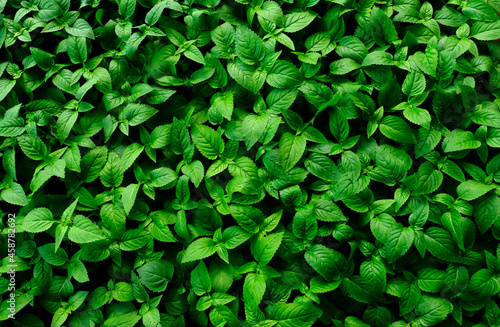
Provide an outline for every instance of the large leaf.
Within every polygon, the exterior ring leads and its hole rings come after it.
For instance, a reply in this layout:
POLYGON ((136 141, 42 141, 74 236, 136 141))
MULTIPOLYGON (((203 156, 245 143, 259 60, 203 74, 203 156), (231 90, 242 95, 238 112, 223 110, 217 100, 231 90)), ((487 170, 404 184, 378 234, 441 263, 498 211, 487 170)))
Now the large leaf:
POLYGON ((403 143, 416 143, 416 138, 408 124, 401 118, 396 116, 388 115, 390 116, 385 116, 379 124, 379 128, 381 133, 385 136, 395 141, 403 143))
POLYGON ((169 262, 165 260, 153 260, 136 269, 142 282, 147 288, 154 292, 164 292, 170 280, 172 279, 174 271, 174 266, 169 262))
POLYGON ((276 88, 280 89, 298 87, 303 82, 303 77, 301 73, 297 67, 291 63, 286 61, 281 60, 277 60, 274 66, 267 76, 266 80, 269 85, 276 88))
POLYGON ((214 240, 207 238, 203 237, 196 240, 191 243, 185 251, 181 262, 184 263, 203 259, 212 255, 217 251, 217 247, 215 244, 214 240))
POLYGON ((203 155, 209 159, 216 159, 219 155, 223 153, 224 149, 224 144, 222 138, 219 133, 218 133, 209 127, 204 125, 193 125, 191 136, 194 144, 200 152, 203 155))
POLYGON ((95 223, 88 218, 82 215, 76 215, 73 220, 73 224, 70 228, 68 234, 68 238, 73 242, 81 244, 82 243, 91 243, 96 241, 106 239, 103 233, 95 224, 95 223))
POLYGON ((269 315, 272 320, 278 321, 278 324, 275 326, 284 327, 307 327, 312 326, 315 322, 321 315, 322 311, 316 307, 310 304, 300 303, 277 303, 272 305, 269 309, 269 315))
POLYGON ((457 188, 457 193, 458 197, 464 200, 468 201, 476 199, 480 197, 490 191, 496 188, 492 185, 487 185, 473 180, 469 180, 460 184, 457 188))
POLYGON ((277 232, 279 233, 274 233, 262 238, 258 240, 255 246, 254 257, 257 262, 262 266, 267 265, 273 257, 280 246, 282 241, 283 236, 283 232, 277 232))
POLYGON ((415 313, 417 316, 412 322, 417 323, 422 326, 433 326, 444 320, 453 310, 453 306, 448 300, 438 297, 434 297, 427 295, 423 295, 420 300, 415 309, 415 313))
POLYGON ((22 151, 29 158, 35 160, 43 160, 47 155, 47 147, 40 138, 35 136, 29 135, 24 135, 17 138, 22 151))
POLYGON ((261 38, 251 30, 243 26, 239 26, 236 30, 235 37, 235 44, 236 54, 244 63, 249 65, 253 65, 260 62, 264 58, 265 52, 265 47, 263 42, 261 38))
POLYGON ((332 281, 338 279, 340 276, 340 270, 346 263, 346 261, 342 254, 336 251, 319 244, 311 246, 305 253, 305 258, 306 262, 324 278, 328 281, 332 281))
POLYGON ((404 255, 408 251, 412 244, 414 238, 414 234, 413 230, 407 227, 404 227, 400 224, 394 224, 389 230, 386 237, 386 242, 384 247, 385 255, 389 261, 391 263, 404 255))
POLYGON ((306 140, 304 136, 296 136, 290 133, 286 133, 282 135, 279 144, 279 149, 282 167, 287 171, 294 167, 298 161, 302 158, 306 148, 306 140))
POLYGON ((50 228, 52 224, 56 222, 53 218, 52 212, 46 208, 36 208, 29 212, 24 219, 23 226, 23 230, 34 233, 42 232, 50 228))

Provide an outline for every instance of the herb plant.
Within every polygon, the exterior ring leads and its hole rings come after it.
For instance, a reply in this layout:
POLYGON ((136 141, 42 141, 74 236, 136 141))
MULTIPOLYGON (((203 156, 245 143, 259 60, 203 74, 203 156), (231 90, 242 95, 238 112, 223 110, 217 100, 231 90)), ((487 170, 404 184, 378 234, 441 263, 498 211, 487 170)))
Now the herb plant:
POLYGON ((498 299, 500 288, 500 41, 500 1, 338 0, 0 0, 0 198, 2 222, 0 324, 32 327, 223 326, 290 327, 323 326, 349 327, 500 326, 498 299))

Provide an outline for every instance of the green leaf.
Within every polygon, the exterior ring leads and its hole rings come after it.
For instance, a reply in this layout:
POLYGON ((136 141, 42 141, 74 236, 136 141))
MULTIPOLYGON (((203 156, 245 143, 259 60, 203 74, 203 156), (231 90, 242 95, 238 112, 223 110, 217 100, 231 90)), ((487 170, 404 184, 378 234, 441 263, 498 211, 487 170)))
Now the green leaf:
POLYGON ((176 154, 183 154, 187 151, 191 144, 191 140, 190 137, 189 132, 183 121, 179 120, 174 116, 173 123, 171 133, 171 139, 172 151, 176 154))
POLYGON ((434 149, 439 143, 442 137, 440 132, 436 130, 432 129, 427 129, 423 127, 418 129, 417 139, 417 143, 415 146, 415 157, 418 158, 428 153, 434 149))
POLYGON ((305 11, 303 12, 295 12, 284 16, 284 32, 289 33, 293 33, 303 29, 309 25, 313 21, 317 14, 310 11, 305 11))
POLYGON ((304 256, 307 263, 316 271, 327 281, 333 281, 339 278, 341 273, 340 270, 346 263, 346 261, 342 254, 332 249, 326 247, 320 244, 316 244, 309 247, 304 256))
POLYGON ((9 94, 16 84, 16 80, 0 79, 0 101, 3 101, 8 94, 9 94))
POLYGON ((82 305, 86 298, 89 293, 88 291, 79 291, 70 297, 68 301, 69 307, 72 311, 75 311, 82 305))
POLYGON ((120 237, 118 242, 121 250, 124 251, 135 251, 141 248, 147 244, 151 240, 151 236, 149 235, 148 231, 137 229, 129 229, 123 233, 120 237))
POLYGON ((414 231, 408 227, 404 227, 400 224, 393 224, 387 232, 387 236, 385 244, 384 243, 385 256, 388 260, 390 264, 395 261, 404 255, 408 251, 411 246, 413 242, 414 236, 414 231))
POLYGON ((72 143, 70 147, 67 149, 62 157, 66 164, 66 167, 71 170, 77 172, 81 172, 80 163, 81 165, 81 154, 77 144, 76 143, 72 143))
POLYGON ((310 210, 301 210, 294 215, 292 227, 294 235, 299 239, 307 241, 312 241, 316 236, 318 228, 318 224, 316 219, 310 210))
POLYGON ((328 33, 326 32, 318 32, 308 37, 305 42, 305 46, 308 52, 313 51, 321 51, 325 49, 330 43, 330 37, 328 33))
POLYGON ((490 5, 485 2, 481 0, 469 0, 466 4, 462 9, 462 13, 467 17, 474 20, 483 21, 489 21, 493 22, 498 21, 498 14, 490 5))
POLYGON ((311 292, 316 293, 325 293, 330 292, 334 290, 340 286, 341 282, 341 280, 336 281, 332 282, 326 282, 322 277, 318 276, 314 277, 310 280, 310 288, 311 292))
POLYGON ((462 217, 456 209, 453 209, 449 212, 445 212, 441 217, 441 222, 443 226, 451 235, 453 239, 461 250, 465 251, 464 244, 462 226, 462 217))
POLYGON ((136 126, 141 124, 149 119, 156 114, 158 110, 150 106, 144 104, 140 104, 130 103, 120 112, 119 119, 128 121, 130 126, 136 126))
POLYGON ((115 152, 111 152, 108 156, 107 161, 100 173, 100 178, 103 185, 107 187, 118 187, 122 183, 123 177, 122 171, 121 173, 119 156, 115 152))
POLYGON ((26 206, 28 204, 28 200, 27 198, 24 190, 20 184, 13 182, 11 182, 8 188, 4 189, 0 194, 1 198, 5 201, 11 204, 22 206, 26 206))
POLYGON ((165 260, 154 260, 150 261, 137 269, 140 278, 142 283, 150 290, 154 292, 164 292, 167 287, 168 282, 172 279, 174 271, 174 266, 169 262, 165 260))
POLYGON ((413 323, 417 323, 422 326, 433 326, 444 320, 453 310, 453 305, 447 300, 442 298, 429 296, 430 295, 422 295, 420 300, 415 309, 415 313, 417 316, 413 321, 413 323))
POLYGON ((208 257, 212 255, 217 251, 217 247, 213 239, 203 237, 196 240, 189 244, 188 248, 185 251, 181 263, 184 263, 203 259, 208 257))
POLYGON ((103 146, 94 148, 85 154, 81 161, 81 174, 80 174, 82 182, 91 182, 97 178, 105 165, 107 161, 108 149, 103 146))
POLYGON ((431 116, 427 110, 419 108, 413 107, 404 110, 403 113, 406 119, 415 124, 428 128, 430 127, 431 120, 431 116))
POLYGON ((226 92, 222 93, 217 93, 213 96, 211 100, 212 104, 209 110, 213 110, 221 115, 228 120, 230 120, 234 109, 234 105, 233 94, 232 92, 226 92))
POLYGON ((393 60, 393 56, 389 53, 381 51, 375 51, 368 53, 364 58, 361 65, 361 66, 366 67, 366 66, 379 65, 390 66, 394 64, 393 60))
POLYGON ((110 230, 114 233, 119 233, 125 230, 125 224, 127 216, 124 209, 123 210, 123 205, 120 200, 120 202, 111 204, 106 203, 101 207, 100 214, 104 227, 110 230))
POLYGON ((331 63, 329 67, 330 69, 330 73, 336 75, 343 75, 351 72, 361 67, 356 61, 350 58, 343 58, 331 63))
POLYGON ((302 303, 276 303, 271 305, 269 309, 269 313, 270 319, 278 321, 277 327, 309 327, 313 325, 316 321, 322 314, 322 311, 317 307, 310 304, 302 303))
POLYGON ((409 97, 415 96, 421 94, 425 91, 426 86, 426 82, 425 77, 422 73, 412 70, 407 76, 404 81, 403 84, 402 89, 403 93, 407 95, 409 97))
POLYGON ((203 155, 207 158, 212 160, 216 159, 219 155, 223 153, 224 149, 224 143, 220 134, 215 131, 211 128, 207 126, 203 125, 193 125, 191 136, 194 144, 199 151, 203 155))
POLYGON ((409 143, 416 144, 416 138, 408 124, 401 118, 396 116, 388 115, 383 118, 379 125, 380 132, 386 137, 398 142, 405 143, 409 143))
POLYGON ((298 93, 298 89, 284 89, 282 90, 278 89, 274 89, 267 95, 266 101, 268 106, 268 110, 278 113, 283 109, 287 109, 291 107, 297 97, 298 93))
POLYGON ((500 34, 500 21, 490 22, 482 22, 480 21, 473 24, 471 30, 471 34, 470 36, 478 40, 483 41, 490 41, 498 39, 498 35, 500 34))
MULTIPOLYGON (((324 109, 329 106, 333 98, 333 93, 331 89, 325 85, 314 81, 306 81, 299 89, 304 95, 308 101, 316 107, 320 111, 324 109)), ((268 99, 268 104, 271 106, 268 99)))
POLYGON ((95 37, 92 28, 88 22, 85 20, 80 18, 78 18, 71 28, 67 26, 65 27, 65 31, 69 34, 78 37, 83 37, 88 38, 93 40, 95 37))
POLYGON ((500 310, 497 304, 492 301, 491 301, 487 304, 486 308, 486 312, 485 316, 490 326, 492 326, 500 324, 500 310))
POLYGON ((23 135, 19 137, 18 136, 17 140, 24 154, 29 158, 33 160, 42 160, 46 158, 48 153, 46 145, 43 142, 39 137, 31 135, 23 135))
POLYGON ((129 184, 123 191, 122 196, 122 200, 125 213, 128 215, 134 204, 139 190, 141 185, 137 184, 129 184))
POLYGON ((60 247, 59 251, 55 252, 55 244, 53 243, 49 243, 42 246, 38 247, 38 251, 42 258, 48 263, 54 266, 61 266, 65 264, 68 260, 68 256, 65 250, 61 248, 60 247))
POLYGON ((133 143, 126 147, 121 156, 119 164, 121 173, 124 173, 127 169, 131 167, 132 165, 142 152, 143 151, 145 147, 144 146, 137 143, 133 143))
POLYGON ((95 223, 88 218, 82 215, 76 215, 73 220, 73 224, 70 228, 68 233, 68 237, 71 241, 79 244, 86 243, 90 243, 101 240, 105 239, 105 237, 101 230, 95 225, 95 223))
POLYGON ((332 160, 326 156, 319 154, 313 153, 303 162, 307 170, 317 177, 324 180, 329 181, 334 181, 336 177, 340 175, 339 170, 332 160))
POLYGON ((349 134, 349 125, 346 116, 342 110, 337 108, 330 111, 329 127, 332 134, 338 142, 342 142, 346 140, 349 134))
POLYGON ((80 37, 70 36, 67 40, 67 47, 68 55, 72 63, 76 64, 85 63, 87 60, 87 46, 85 37, 80 37))
POLYGON ((426 268, 418 271, 418 285, 420 289, 426 292, 435 293, 440 292, 444 285, 445 276, 445 272, 435 269, 430 268, 426 268))
POLYGON ((171 183, 177 179, 177 174, 172 169, 164 167, 160 167, 155 169, 150 173, 151 185, 154 187, 162 187, 166 185, 171 183))
POLYGON ((472 132, 466 131, 459 129, 454 129, 443 141, 443 148, 444 152, 452 152, 479 148, 482 142, 476 140, 472 132))
POLYGON ((12 118, 4 118, 4 119, 0 121, 0 136, 5 137, 13 137, 18 136, 24 133, 25 131, 25 126, 24 119, 19 117, 14 117, 12 118))
MULTIPOLYGON (((355 60, 358 62, 362 62, 364 58, 368 55, 368 51, 362 41, 357 38, 356 36, 346 35, 339 41, 337 46, 335 50, 336 50, 337 54, 343 58, 350 58, 355 60)), ((392 57, 391 60, 392 63, 392 57)))
POLYGON ((263 134, 266 128, 268 123, 269 117, 265 115, 262 116, 250 114, 244 118, 242 124, 242 128, 245 132, 243 136, 247 150, 249 150, 260 138, 263 134))
POLYGON ((32 47, 33 48, 30 48, 31 55, 32 53, 33 58, 39 67, 43 70, 47 71, 51 69, 54 65, 55 64, 54 60, 50 54, 40 49, 32 47))
POLYGON ((267 265, 271 260, 280 246, 282 241, 283 236, 283 232, 276 233, 270 234, 262 238, 258 239, 258 240, 255 246, 254 255, 255 260, 259 263, 261 267, 267 265))
POLYGON ((243 26, 238 26, 234 37, 235 41, 235 45, 236 55, 240 58, 243 63, 250 65, 254 65, 258 63, 264 59, 265 53, 265 47, 263 42, 261 38, 251 30, 243 26))
POLYGON ((243 299, 246 305, 259 305, 262 300, 265 293, 266 288, 266 284, 264 275, 252 273, 248 273, 246 277, 243 287, 243 299))
POLYGON ((247 232, 253 234, 257 233, 260 227, 264 220, 264 216, 260 210, 256 208, 252 207, 236 205, 231 205, 230 210, 231 214, 239 225, 247 232))
POLYGON ((269 85, 276 88, 281 89, 297 87, 302 83, 303 77, 301 73, 297 67, 290 62, 281 60, 277 60, 275 64, 272 69, 267 76, 266 80, 269 85))
POLYGON ((58 117, 56 128, 57 126, 57 134, 58 138, 61 142, 61 143, 65 141, 72 129, 78 117, 78 111, 66 110, 58 117))
POLYGON ((438 170, 434 169, 433 164, 429 162, 425 162, 420 166, 416 176, 416 180, 415 187, 413 191, 413 195, 422 194, 429 194, 435 192, 441 185, 443 181, 443 174, 438 170))
MULTIPOLYGON (((166 1, 163 1, 158 3, 151 8, 146 15, 145 19, 145 23, 151 26, 155 24, 160 18, 162 14, 164 9, 168 6, 166 1)), ((172 3, 178 4, 176 3, 172 1, 172 3)))
POLYGON ((469 201, 474 200, 484 195, 490 191, 496 188, 494 185, 488 185, 472 180, 468 180, 458 185, 457 189, 457 193, 458 197, 464 200, 469 201))
POLYGON ((123 282, 119 282, 115 284, 115 287, 113 291, 113 298, 118 301, 122 302, 126 302, 131 301, 135 299, 135 297, 133 293, 133 286, 130 284, 123 282))
POLYGON ((255 94, 258 90, 254 89, 254 82, 253 78, 255 70, 251 65, 246 64, 238 58, 236 58, 235 62, 228 63, 227 67, 227 71, 232 78, 240 85, 255 94))
POLYGON ((136 7, 136 0, 120 0, 119 3, 119 14, 126 20, 130 19, 133 15, 136 7))
POLYGON ((253 234, 248 233, 239 226, 232 226, 225 229, 222 235, 222 237, 224 241, 224 245, 225 245, 227 249, 233 249, 237 247, 249 239, 252 235, 253 234))
POLYGON ((295 166, 302 157, 305 151, 306 147, 306 138, 302 135, 297 136, 290 133, 286 132, 281 137, 279 144, 280 163, 285 171, 288 171, 295 166))
POLYGON ((102 326, 105 327, 132 327, 136 325, 141 319, 141 316, 137 315, 137 313, 135 312, 131 312, 127 313, 124 313, 120 315, 116 316, 113 315, 107 318, 104 322, 102 326))
POLYGON ((386 12, 379 8, 374 6, 371 12, 370 21, 370 32, 373 37, 375 42, 379 45, 384 45, 387 43, 391 43, 397 39, 398 35, 395 27, 392 21, 386 13, 386 12))
POLYGON ((489 229, 497 222, 500 217, 500 199, 497 195, 492 192, 480 197, 474 204, 474 211, 473 215, 475 219, 476 224, 481 234, 483 234, 489 229))
POLYGON ((205 294, 209 294, 212 288, 211 280, 206 265, 203 261, 200 261, 196 267, 191 271, 191 284, 196 295, 201 296, 205 294))
POLYGON ((42 232, 50 228, 52 224, 56 222, 53 218, 52 212, 46 208, 36 208, 31 211, 25 216, 23 224, 23 229, 28 232, 35 233, 42 232))
POLYGON ((54 315, 51 322, 51 327, 58 327, 62 325, 67 319, 69 315, 69 310, 66 309, 62 307, 59 307, 54 313, 54 315))
POLYGON ((437 258, 449 262, 456 262, 458 254, 458 249, 452 239, 450 234, 446 231, 438 227, 430 227, 425 233, 426 246, 430 253, 437 258))
POLYGON ((426 53, 418 52, 413 55, 414 60, 417 65, 424 73, 433 77, 436 77, 436 73, 438 65, 438 56, 437 43, 437 39, 433 39, 427 46, 426 53))
POLYGON ((467 17, 466 17, 451 7, 447 6, 443 6, 442 8, 434 13, 434 18, 439 24, 452 27, 458 27, 462 25, 467 22, 467 17))

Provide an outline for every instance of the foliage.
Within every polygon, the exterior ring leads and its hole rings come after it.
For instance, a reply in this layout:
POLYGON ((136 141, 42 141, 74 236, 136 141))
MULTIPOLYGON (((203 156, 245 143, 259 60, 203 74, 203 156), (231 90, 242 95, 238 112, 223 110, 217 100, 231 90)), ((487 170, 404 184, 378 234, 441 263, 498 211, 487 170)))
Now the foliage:
POLYGON ((17 303, 15 325, 22 326, 277 326, 284 327, 320 325, 335 326, 500 326, 500 311, 496 302, 500 287, 500 87, 500 0, 439 1, 265 0, 0 0, 0 125, 2 246, 0 322, 9 319, 9 299, 12 293, 17 303), (8 214, 15 214, 16 252, 8 251, 8 214), (15 291, 8 286, 11 263, 16 263, 15 291))

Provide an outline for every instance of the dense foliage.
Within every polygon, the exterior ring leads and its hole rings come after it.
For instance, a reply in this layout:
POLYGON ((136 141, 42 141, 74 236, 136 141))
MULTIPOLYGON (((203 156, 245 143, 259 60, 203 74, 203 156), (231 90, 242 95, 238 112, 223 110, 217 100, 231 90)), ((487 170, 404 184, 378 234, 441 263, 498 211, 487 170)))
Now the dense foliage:
POLYGON ((2 163, 0 191, 2 225, 0 294, 0 321, 21 326, 222 326, 301 327, 312 326, 499 326, 500 256, 500 43, 500 0, 479 1, 355 0, 181 0, 0 0, 0 152, 2 163), (15 267, 15 290, 9 286, 12 263, 15 267), (16 314, 12 320, 9 299, 15 296, 16 314))

